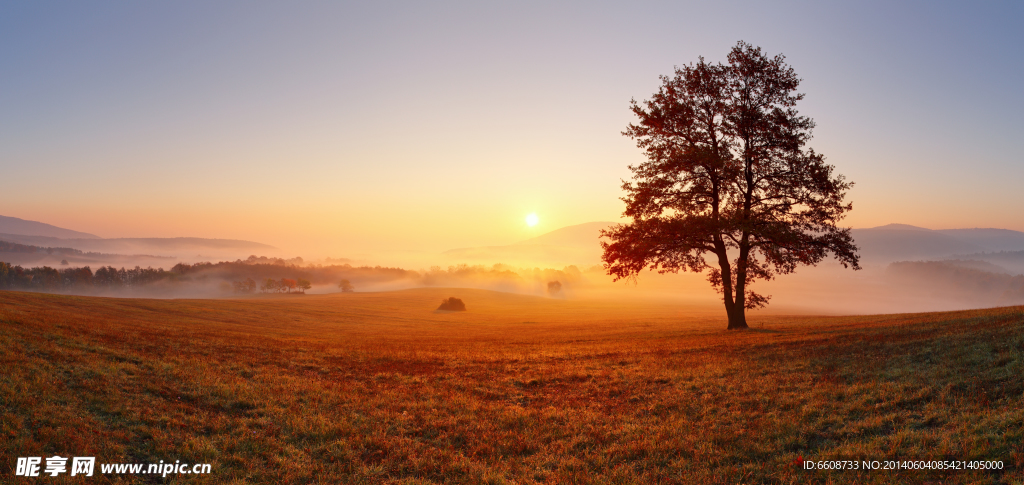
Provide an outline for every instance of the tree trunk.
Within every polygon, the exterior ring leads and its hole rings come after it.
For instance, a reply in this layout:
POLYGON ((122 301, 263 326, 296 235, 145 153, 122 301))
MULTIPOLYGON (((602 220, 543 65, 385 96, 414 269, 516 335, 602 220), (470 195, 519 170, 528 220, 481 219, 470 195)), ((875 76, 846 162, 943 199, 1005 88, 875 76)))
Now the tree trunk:
POLYGON ((745 319, 745 309, 730 299, 726 299, 725 302, 726 310, 728 317, 728 330, 740 330, 749 328, 745 319))
POLYGON ((745 309, 738 305, 734 305, 733 311, 729 312, 728 330, 741 330, 749 328, 745 319, 745 309))

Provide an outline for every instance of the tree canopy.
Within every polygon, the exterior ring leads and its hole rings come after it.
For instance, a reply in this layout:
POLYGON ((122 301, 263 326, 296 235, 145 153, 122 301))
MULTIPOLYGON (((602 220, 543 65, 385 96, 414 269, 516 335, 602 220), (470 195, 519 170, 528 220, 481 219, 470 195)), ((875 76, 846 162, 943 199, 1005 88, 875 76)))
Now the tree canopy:
POLYGON ((605 269, 617 279, 634 278, 645 268, 662 272, 707 272, 709 282, 723 297, 731 329, 746 328, 745 310, 766 306, 770 297, 750 290, 753 282, 793 272, 800 265, 815 265, 831 253, 843 266, 859 269, 857 250, 849 230, 836 225, 853 206, 843 200, 852 184, 825 162, 824 156, 805 146, 810 139, 814 121, 798 114, 795 106, 804 96, 796 92, 800 80, 781 54, 770 58, 761 49, 741 41, 729 53, 726 64, 711 64, 704 60, 676 69, 674 77, 662 76, 660 90, 642 104, 632 100, 631 109, 640 121, 629 125, 624 135, 634 139, 647 156, 646 162, 630 167, 634 180, 624 182, 627 224, 616 225, 602 233, 611 240, 603 243, 605 269))

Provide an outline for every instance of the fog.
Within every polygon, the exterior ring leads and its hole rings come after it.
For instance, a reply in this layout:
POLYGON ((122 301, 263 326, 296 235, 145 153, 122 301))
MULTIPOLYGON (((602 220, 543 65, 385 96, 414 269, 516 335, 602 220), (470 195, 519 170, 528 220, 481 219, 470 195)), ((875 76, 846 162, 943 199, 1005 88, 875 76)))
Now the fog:
POLYGON ((130 267, 139 266, 169 267, 179 263, 230 261, 256 254, 279 257, 285 254, 276 247, 250 241, 185 237, 169 238, 62 238, 47 236, 12 234, 0 234, 0 240, 10 247, 0 248, 0 260, 17 264, 56 266, 66 261, 73 266, 90 266, 109 265, 130 267))
MULTIPOLYGON (((141 276, 132 276, 133 269, 126 269, 122 287, 100 282, 101 273, 96 273, 96 283, 91 286, 75 284, 59 288, 33 287, 12 289, 98 296, 146 298, 261 298, 282 294, 278 290, 239 292, 233 284, 250 279, 261 286, 267 279, 307 279, 312 286, 305 294, 326 294, 342 292, 338 284, 346 279, 357 292, 391 291, 421 287, 452 288, 452 296, 458 296, 458 288, 475 288, 560 299, 630 301, 645 300, 700 305, 721 305, 721 297, 711 287, 704 274, 684 273, 674 274, 642 273, 635 280, 615 282, 599 265, 582 268, 573 265, 557 268, 470 265, 464 264, 415 270, 377 266, 325 265, 318 263, 297 264, 276 260, 273 264, 236 262, 176 266, 152 282, 140 282, 141 276)), ((751 289, 772 296, 766 309, 752 310, 748 314, 865 314, 940 311, 1024 304, 1024 277, 991 272, 984 261, 955 261, 907 262, 867 265, 860 271, 845 269, 834 263, 799 268, 794 274, 780 276, 772 281, 756 281, 751 289)))
MULTIPOLYGON (((155 298, 256 298, 280 291, 265 287, 266 280, 307 280, 311 285, 306 294, 340 293, 339 282, 346 280, 359 292, 388 291, 422 287, 474 288, 564 299, 635 300, 639 299, 721 304, 721 297, 710 287, 705 274, 644 272, 629 281, 613 281, 600 263, 599 231, 611 222, 597 222, 571 226, 511 245, 456 249, 438 253, 419 251, 351 257, 339 253, 331 257, 304 258, 281 249, 246 241, 188 238, 146 239, 64 239, 36 236, 16 236, 0 250, 0 260, 23 268, 22 280, 9 280, 6 288, 88 295, 155 298), (121 254, 93 251, 98 248, 147 251, 152 253, 121 254), (86 268, 96 276, 75 278, 75 268, 86 268), (238 289, 248 279, 248 292, 238 289)), ((767 309, 750 311, 771 313, 862 314, 940 311, 1024 304, 1024 233, 994 229, 935 231, 900 224, 854 231, 863 269, 854 272, 829 259, 814 267, 799 267, 795 273, 753 283, 751 289, 772 297, 767 309)))

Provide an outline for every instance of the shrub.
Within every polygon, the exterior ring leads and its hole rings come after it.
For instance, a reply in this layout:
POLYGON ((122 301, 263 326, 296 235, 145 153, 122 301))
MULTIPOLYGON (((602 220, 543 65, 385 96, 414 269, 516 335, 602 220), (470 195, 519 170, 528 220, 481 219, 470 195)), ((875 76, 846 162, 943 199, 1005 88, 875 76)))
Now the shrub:
POLYGON ((441 304, 437 310, 446 311, 466 311, 466 307, 464 303, 461 299, 455 297, 451 297, 444 300, 443 299, 441 304))

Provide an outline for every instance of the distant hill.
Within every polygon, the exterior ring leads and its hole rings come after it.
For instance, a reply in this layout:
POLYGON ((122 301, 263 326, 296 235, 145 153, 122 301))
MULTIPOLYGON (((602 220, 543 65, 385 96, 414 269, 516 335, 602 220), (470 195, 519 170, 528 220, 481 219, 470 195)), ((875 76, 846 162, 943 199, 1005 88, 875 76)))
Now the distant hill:
POLYGON ((1013 275, 1006 272, 999 267, 984 261, 969 261, 948 260, 944 261, 926 261, 896 262, 887 266, 886 276, 897 283, 907 284, 930 291, 934 295, 944 299, 973 301, 977 304, 996 305, 1011 305, 1024 303, 1024 275, 1013 275))
POLYGON ((983 248, 984 252, 1015 251, 1024 250, 1024 232, 1003 229, 981 228, 973 229, 960 229, 940 230, 934 231, 943 234, 948 235, 962 241, 970 243, 983 248))
POLYGON ((447 257, 461 262, 493 264, 500 263, 515 265, 546 265, 559 266, 571 264, 588 266, 600 263, 602 250, 600 246, 599 231, 616 223, 613 222, 591 222, 562 228, 510 245, 453 249, 442 253, 447 257))
POLYGON ((967 229, 933 230, 902 224, 890 224, 885 226, 863 229, 853 229, 852 234, 855 242, 860 249, 860 254, 866 262, 886 262, 935 258, 948 258, 953 256, 983 252, 1024 250, 1024 233, 1005 229, 967 229))
POLYGON ((24 220, 16 217, 0 216, 0 233, 17 235, 38 236, 61 238, 98 239, 99 236, 87 233, 62 228, 48 224, 35 221, 24 220))
POLYGON ((227 258, 233 259, 244 258, 250 254, 276 252, 277 248, 264 244, 250 241, 227 239, 212 239, 188 237, 168 238, 114 238, 110 239, 94 238, 62 238, 39 236, 29 236, 13 234, 0 234, 0 241, 36 246, 73 248, 78 250, 126 255, 143 254, 165 256, 174 256, 188 260, 227 258))
MULTIPOLYGON (((1007 251, 1024 251, 1024 232, 988 228, 935 230, 904 224, 890 224, 884 226, 851 230, 855 242, 860 249, 859 253, 864 263, 887 263, 898 261, 952 258, 956 255, 972 255, 968 259, 988 259, 975 256, 976 253, 1007 251)), ((599 231, 617 223, 606 221, 599 221, 564 227, 527 240, 508 245, 454 249, 442 253, 448 258, 471 263, 541 264, 600 264, 601 258, 599 231)))
MULTIPOLYGON (((951 256, 953 260, 970 260, 986 262, 1011 274, 1024 274, 1024 250, 1014 251, 983 252, 968 254, 959 254, 951 256)), ((999 272, 993 270, 988 271, 999 272)))
POLYGON ((178 259, 173 257, 144 255, 127 255, 92 252, 85 252, 78 249, 66 247, 44 247, 14 243, 0 240, 0 261, 14 265, 35 266, 48 266, 57 267, 70 265, 76 267, 113 265, 130 267, 134 265, 141 266, 170 267, 178 259))
POLYGON ((889 224, 872 228, 860 229, 861 230, 898 230, 921 231, 933 231, 929 229, 906 224, 893 223, 889 224))
POLYGON ((515 243, 516 246, 541 244, 546 245, 589 247, 599 245, 599 231, 617 223, 604 221, 602 222, 593 222, 563 227, 536 237, 515 243))

